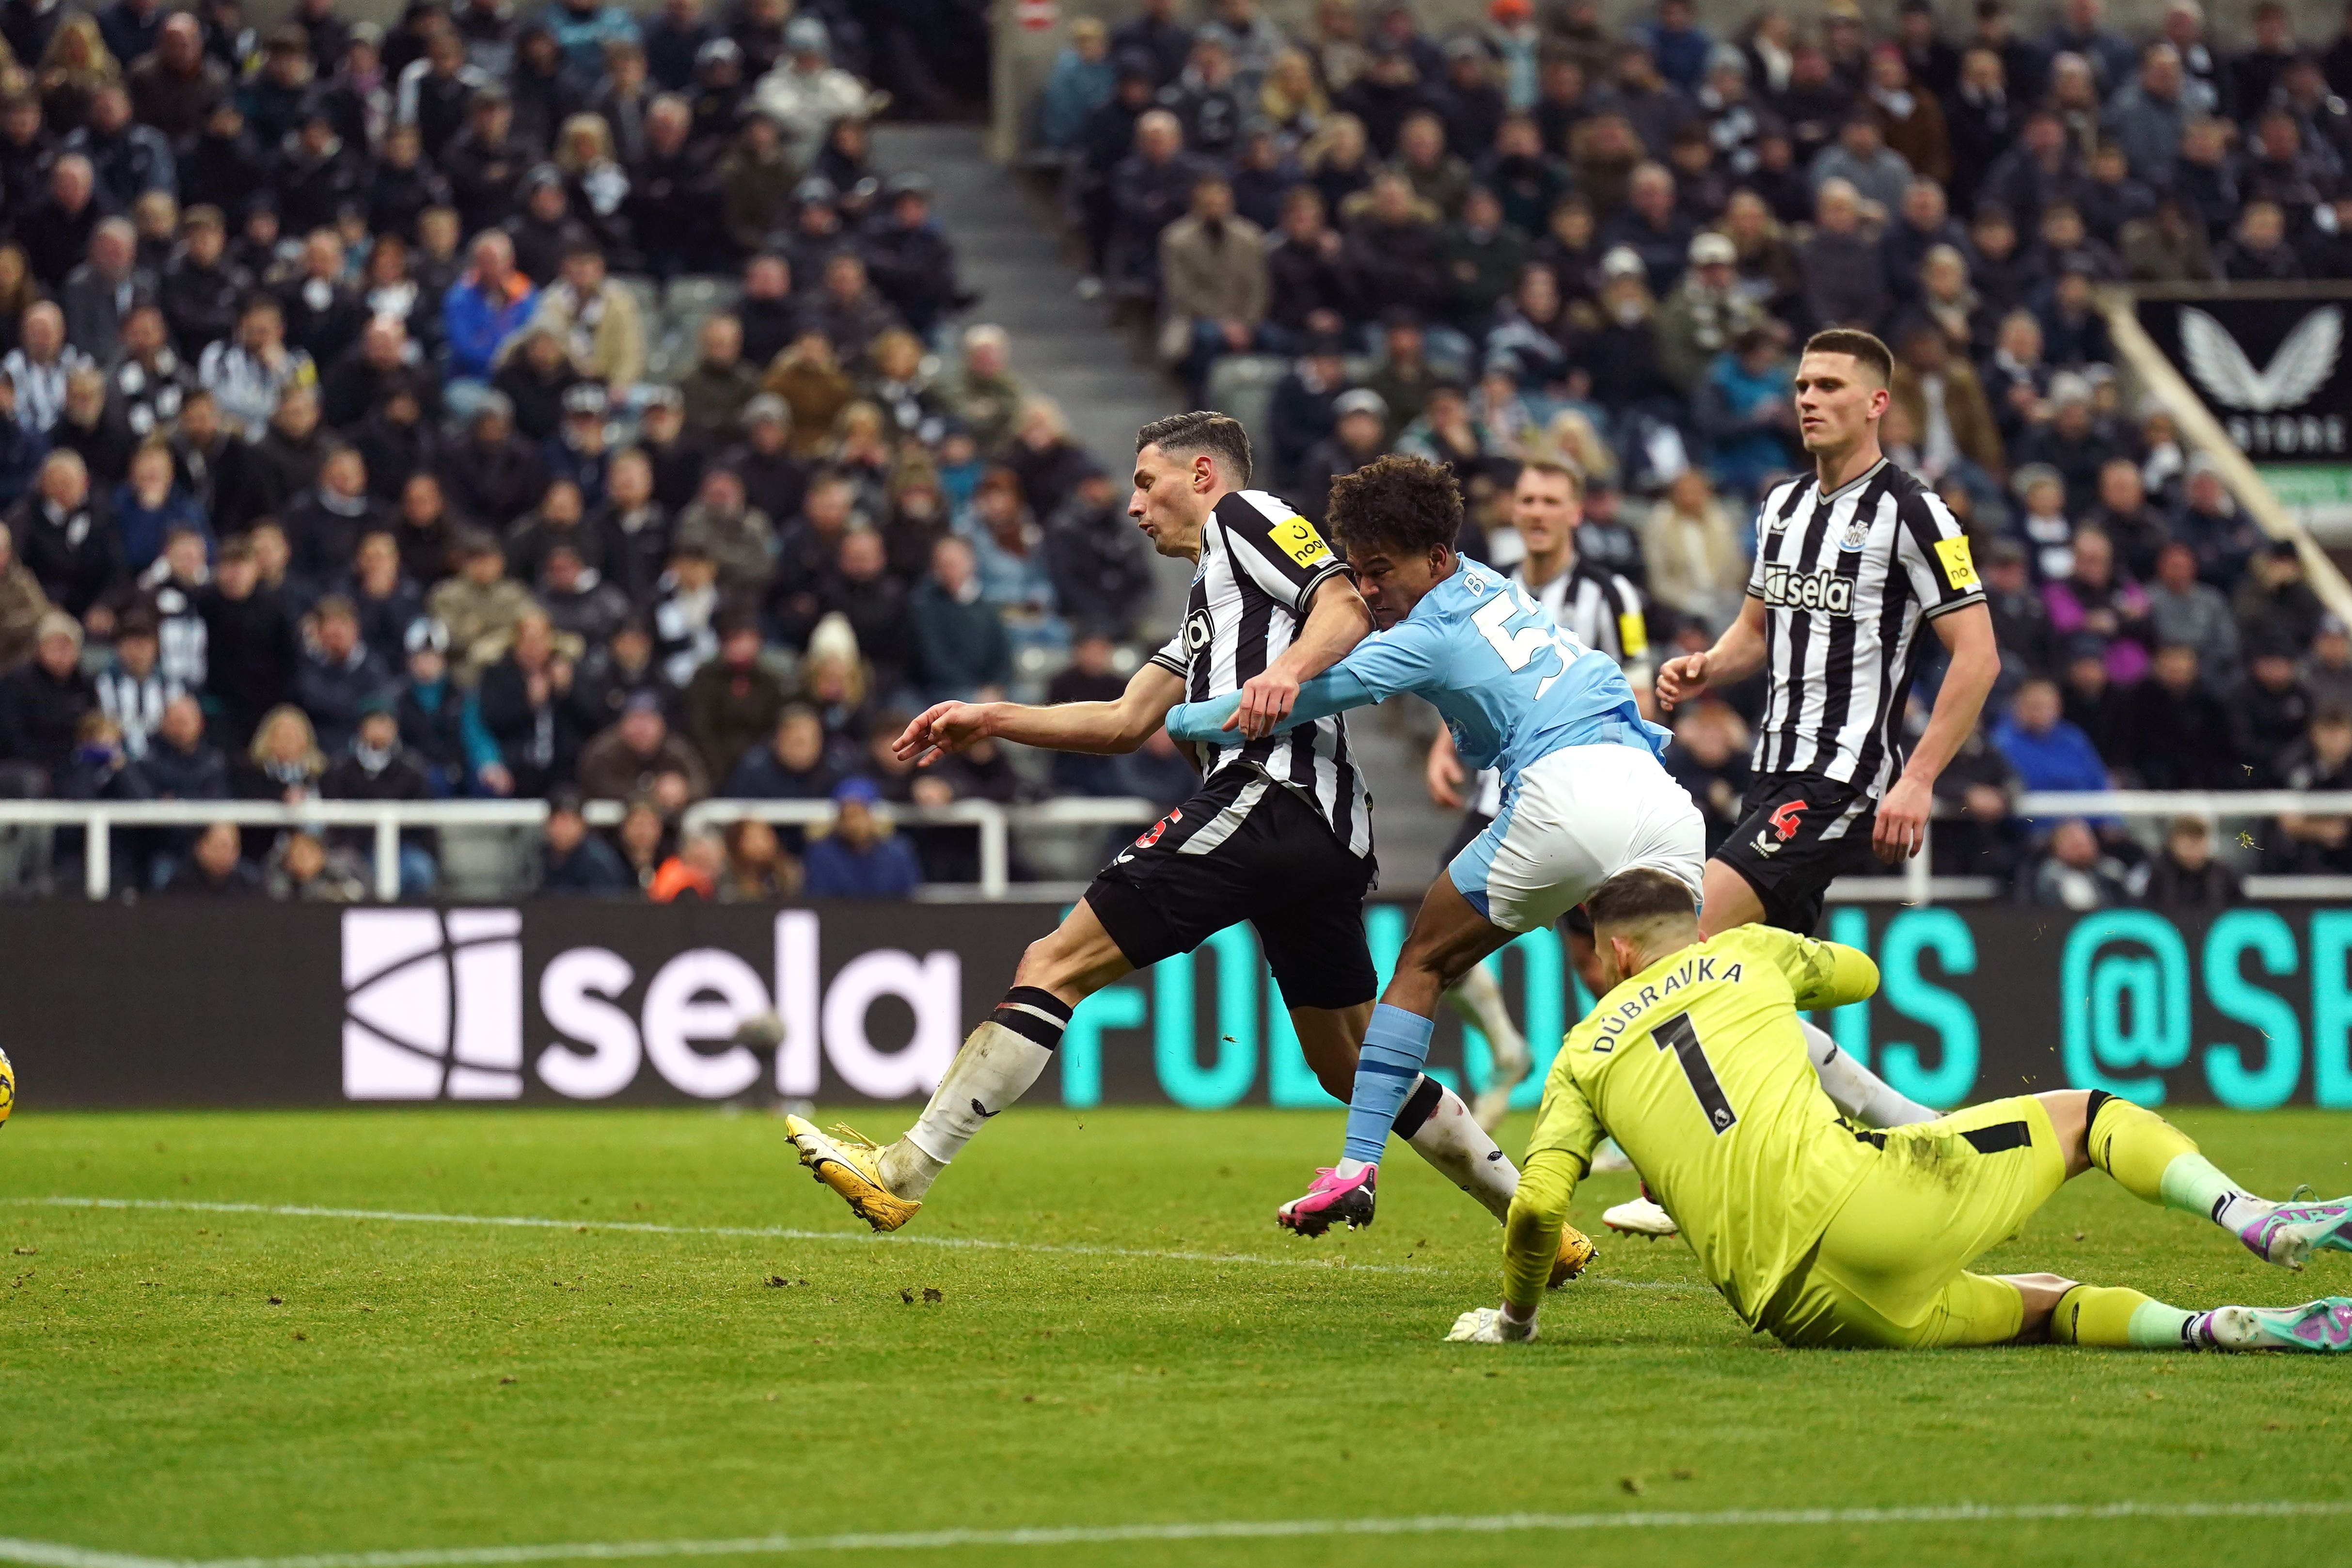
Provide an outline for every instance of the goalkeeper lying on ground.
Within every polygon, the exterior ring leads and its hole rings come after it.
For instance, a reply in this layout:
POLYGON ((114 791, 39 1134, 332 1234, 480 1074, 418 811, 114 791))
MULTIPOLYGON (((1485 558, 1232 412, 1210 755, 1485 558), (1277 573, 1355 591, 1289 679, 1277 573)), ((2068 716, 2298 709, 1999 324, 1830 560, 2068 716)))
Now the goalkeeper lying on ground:
POLYGON ((1688 886, 1672 876, 1642 868, 1615 876, 1588 899, 1600 955, 1614 988, 1569 1035, 1553 1068, 1507 1225, 1505 1305, 1463 1313, 1448 1338, 1486 1343, 1528 1339, 1575 1186, 1601 1140, 1613 1134, 1696 1250, 1703 1269, 1740 1319, 1793 1345, 1918 1348, 2036 1341, 2152 1349, 2352 1351, 2352 1298, 2332 1297, 2290 1308, 2173 1309, 2126 1288, 2086 1286, 2051 1274, 1987 1277, 1966 1272, 1976 1257, 2011 1236, 2065 1181, 2095 1164, 2141 1198, 2210 1217, 2269 1262, 2297 1269, 2315 1249, 2352 1250, 2352 1201, 2281 1205, 2245 1194, 2159 1116, 2101 1091, 2070 1090, 1999 1100, 1921 1124, 1870 1132, 1843 1121, 1820 1088, 1797 1026, 1797 1011, 1848 1005, 1876 990, 1877 970, 1864 952, 1761 926, 1743 926, 1702 942, 1688 886))

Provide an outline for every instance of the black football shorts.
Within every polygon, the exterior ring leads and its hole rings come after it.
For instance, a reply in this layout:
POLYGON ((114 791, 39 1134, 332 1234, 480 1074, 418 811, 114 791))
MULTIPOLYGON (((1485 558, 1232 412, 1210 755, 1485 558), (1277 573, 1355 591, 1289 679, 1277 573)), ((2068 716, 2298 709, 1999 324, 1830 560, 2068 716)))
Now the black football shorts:
POLYGON ((1362 927, 1362 904, 1375 879, 1375 860, 1351 855, 1319 814, 1290 790, 1254 768, 1235 763, 1218 772, 1195 795, 1118 853, 1091 883, 1085 899, 1124 956, 1139 970, 1178 952, 1191 952, 1218 931, 1245 920, 1255 927, 1269 966, 1289 1008, 1342 1009, 1374 1000, 1379 985, 1362 927))
POLYGON ((1811 936, 1822 919, 1828 886, 1839 877, 1867 868, 1874 863, 1874 800, 1859 787, 1808 773, 1758 774, 1745 794, 1746 816, 1712 857, 1728 865, 1754 888, 1763 907, 1767 924, 1811 936))

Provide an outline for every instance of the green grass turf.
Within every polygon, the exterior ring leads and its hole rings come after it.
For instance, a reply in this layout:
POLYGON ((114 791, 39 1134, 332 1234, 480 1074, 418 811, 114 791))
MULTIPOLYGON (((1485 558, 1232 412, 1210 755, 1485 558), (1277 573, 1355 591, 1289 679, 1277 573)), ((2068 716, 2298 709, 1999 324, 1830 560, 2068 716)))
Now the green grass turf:
MULTIPOLYGON (((1604 1239, 1601 1265, 1548 1305, 1541 1343, 1507 1350, 1440 1343, 1457 1310, 1495 1298, 1497 1230, 1399 1150, 1375 1230, 1311 1244, 1278 1236, 1269 1217, 1338 1138, 1335 1114, 1022 1110, 993 1124, 939 1187, 910 1236, 1349 1260, 1342 1269, 599 1229, 609 1222, 853 1229, 767 1117, 682 1112, 44 1114, 32 1104, 0 1136, 0 1535, 178 1558, 483 1544, 1358 1515, 2351 1498, 2352 1364, 2033 1349, 1915 1354, 1793 1352, 1742 1331, 1676 1245, 1604 1239), (12 1200, 55 1194, 560 1217, 564 1229, 508 1229, 236 1214, 43 1207, 12 1200)), ((932 1550, 893 1560, 949 1563, 1481 1563, 1602 1556, 1652 1563, 2302 1563, 2336 1556, 2352 1518, 2251 1521, 2109 1520, 1474 1535, 932 1550)), ((1986 1266, 2134 1284, 2186 1305, 2352 1292, 2352 1257, 2325 1256, 2300 1279, 2265 1268, 2209 1227, 2137 1204, 2096 1173, 2078 1181, 1986 1266)), ((2181 1117, 2221 1165, 2264 1190, 2352 1188, 2352 1121, 2315 1112, 2181 1117)), ((1633 1184, 1621 1175, 1588 1183, 1574 1216, 1588 1230, 1633 1184)), ((895 1131, 904 1111, 861 1111, 867 1131, 895 1131)))

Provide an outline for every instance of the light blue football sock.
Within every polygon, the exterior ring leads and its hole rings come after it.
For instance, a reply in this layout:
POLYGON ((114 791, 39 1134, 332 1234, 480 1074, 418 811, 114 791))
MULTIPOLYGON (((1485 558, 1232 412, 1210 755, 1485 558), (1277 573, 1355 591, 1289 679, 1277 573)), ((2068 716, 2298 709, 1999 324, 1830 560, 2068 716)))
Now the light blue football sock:
POLYGON ((1434 1020, 1384 1004, 1377 1005, 1366 1033, 1349 1105, 1343 1157, 1376 1164, 1381 1160, 1390 1131, 1427 1058, 1434 1020))

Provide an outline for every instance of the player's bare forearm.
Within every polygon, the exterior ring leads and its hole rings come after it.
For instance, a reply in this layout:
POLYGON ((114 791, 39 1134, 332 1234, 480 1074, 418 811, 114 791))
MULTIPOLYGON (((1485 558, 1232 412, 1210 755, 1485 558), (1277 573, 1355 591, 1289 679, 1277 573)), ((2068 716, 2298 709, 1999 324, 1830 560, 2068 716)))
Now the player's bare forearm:
POLYGON ((995 739, 1047 749, 1093 754, 1121 754, 1133 752, 1160 727, 1167 713, 1183 695, 1183 680, 1160 665, 1146 663, 1117 700, 1034 706, 1004 702, 944 705, 918 720, 908 733, 916 742, 957 751, 982 739, 995 739))
POLYGON ((1751 595, 1744 600, 1742 611, 1708 652, 1708 674, 1710 684, 1732 684, 1745 679, 1763 667, 1767 652, 1764 601, 1751 595))
POLYGON ((1532 1152, 1524 1167, 1506 1220, 1504 1304, 1513 1318, 1524 1321, 1534 1318, 1558 1254, 1560 1236, 1581 1170, 1576 1156, 1561 1150, 1549 1149, 1532 1152))
POLYGON ((1301 683, 1325 672, 1375 628, 1371 615, 1353 584, 1335 575, 1319 585, 1296 639, 1260 673, 1244 684, 1240 691, 1240 730, 1252 739, 1268 732, 1273 724, 1289 713, 1301 683))
POLYGON ((1934 704, 1928 724, 1906 762, 1904 778, 1920 777, 1930 787, 1974 730, 2000 669, 2000 657, 1988 606, 1978 604, 1940 617, 1932 624, 1950 655, 1950 662, 1934 704))

